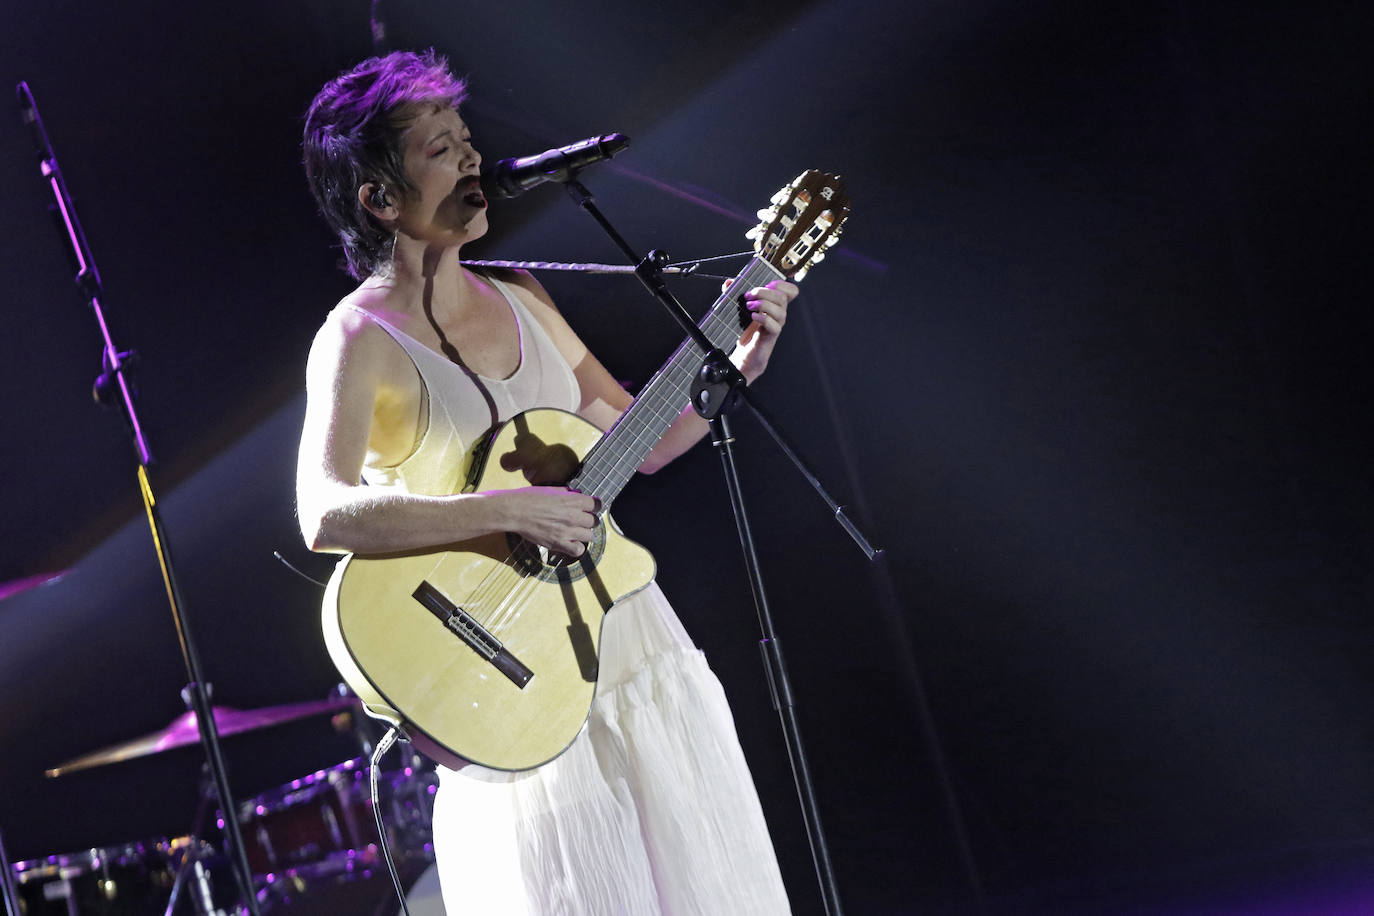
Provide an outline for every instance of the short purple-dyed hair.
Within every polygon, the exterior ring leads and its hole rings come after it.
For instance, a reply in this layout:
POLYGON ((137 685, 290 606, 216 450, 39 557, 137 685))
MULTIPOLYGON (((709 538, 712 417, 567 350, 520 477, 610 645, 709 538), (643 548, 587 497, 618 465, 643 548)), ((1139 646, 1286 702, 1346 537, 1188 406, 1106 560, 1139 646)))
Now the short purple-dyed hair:
POLYGON ((466 83, 450 74, 447 59, 430 50, 422 53, 400 51, 368 59, 325 85, 313 100, 306 117, 303 142, 303 162, 312 193, 327 223, 340 236, 349 275, 360 281, 390 263, 392 235, 358 200, 358 189, 369 181, 382 186, 395 200, 415 189, 404 171, 400 139, 416 106, 457 107, 466 97, 466 83))

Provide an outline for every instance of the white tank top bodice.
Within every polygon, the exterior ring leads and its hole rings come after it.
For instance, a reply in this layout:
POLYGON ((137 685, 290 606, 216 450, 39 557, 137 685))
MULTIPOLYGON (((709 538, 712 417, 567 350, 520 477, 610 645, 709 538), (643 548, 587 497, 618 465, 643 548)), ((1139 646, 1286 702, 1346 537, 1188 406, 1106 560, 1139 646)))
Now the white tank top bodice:
POLYGON ((454 362, 375 315, 353 306, 386 331, 406 352, 418 370, 427 403, 427 425, 412 453, 397 465, 386 467, 364 466, 362 476, 369 485, 401 488, 407 492, 436 495, 460 492, 463 460, 468 448, 492 427, 523 411, 537 407, 551 407, 576 412, 580 404, 580 390, 572 370, 540 323, 506 284, 492 277, 483 277, 508 301, 518 325, 520 360, 516 371, 506 379, 493 379, 474 372, 454 362))

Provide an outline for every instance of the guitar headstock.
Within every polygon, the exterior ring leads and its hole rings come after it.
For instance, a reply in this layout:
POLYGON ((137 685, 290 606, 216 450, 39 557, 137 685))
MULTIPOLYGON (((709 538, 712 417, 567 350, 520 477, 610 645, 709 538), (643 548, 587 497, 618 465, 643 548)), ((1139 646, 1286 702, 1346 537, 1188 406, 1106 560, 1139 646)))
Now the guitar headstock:
POLYGON ((822 260, 826 251, 838 241, 840 231, 849 214, 849 200, 840 177, 808 169, 771 198, 770 206, 757 212, 761 222, 745 235, 755 242, 755 253, 789 278, 800 281, 811 267, 822 260))

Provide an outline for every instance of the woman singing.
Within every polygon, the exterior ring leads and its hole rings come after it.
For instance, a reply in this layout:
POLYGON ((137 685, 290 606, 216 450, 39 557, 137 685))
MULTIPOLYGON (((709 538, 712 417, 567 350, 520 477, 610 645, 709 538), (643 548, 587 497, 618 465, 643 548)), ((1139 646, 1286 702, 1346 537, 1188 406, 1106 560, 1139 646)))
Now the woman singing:
MULTIPOLYGON (((297 484, 299 519, 312 550, 372 554, 444 545, 495 532, 510 532, 553 551, 577 557, 591 540, 599 508, 593 498, 563 487, 535 486, 464 494, 458 476, 466 449, 494 425, 532 407, 561 407, 606 430, 631 403, 631 397, 586 348, 540 285, 525 272, 475 272, 460 264, 461 249, 488 230, 487 202, 479 182, 480 157, 458 109, 466 90, 435 54, 396 53, 366 61, 324 86, 308 110, 303 158, 312 193, 345 252, 348 273, 360 284, 328 314, 313 343, 307 366, 308 404, 300 448, 297 484)), ((587 725, 565 754, 534 770, 442 769, 434 817, 435 848, 446 906, 453 914, 775 914, 789 911, 772 845, 721 687, 657 586, 652 583, 614 606, 602 627, 595 701, 587 725)), ((797 287, 781 280, 745 293, 752 318, 731 358, 751 382, 765 370, 797 287)), ((706 422, 687 408, 640 467, 650 473, 690 448, 707 430, 706 422)))

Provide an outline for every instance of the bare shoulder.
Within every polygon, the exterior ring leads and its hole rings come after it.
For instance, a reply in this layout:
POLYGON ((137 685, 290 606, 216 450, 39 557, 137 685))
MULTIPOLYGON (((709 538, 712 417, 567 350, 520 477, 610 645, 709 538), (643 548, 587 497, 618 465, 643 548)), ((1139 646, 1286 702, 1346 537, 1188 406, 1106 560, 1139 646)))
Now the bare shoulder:
POLYGON ((375 290, 358 289, 342 299, 326 316, 312 343, 309 362, 311 374, 322 373, 332 377, 345 371, 365 371, 378 377, 384 377, 407 363, 408 359, 401 348, 378 322, 377 312, 385 313, 385 299, 375 290))
POLYGON ((509 285, 516 286, 533 295, 539 297, 552 304, 552 300, 546 290, 528 270, 505 267, 486 267, 482 268, 488 275, 509 285))
POLYGON ((327 315, 317 334, 317 339, 335 340, 346 346, 370 346, 371 341, 389 336, 378 323, 379 314, 385 314, 385 299, 378 291, 360 288, 341 299, 327 315))
POLYGON ((503 268, 493 271, 492 276, 514 288, 522 303, 526 306, 550 337, 569 364, 576 366, 586 354, 586 347, 565 319, 546 289, 528 271, 503 268))
POLYGON ((560 322, 563 316, 554 303, 554 299, 532 273, 511 268, 494 268, 490 275, 508 286, 515 288, 515 293, 541 323, 547 325, 551 316, 556 316, 560 322))
POLYGON ((508 268, 497 268, 492 271, 492 276, 514 288, 522 301, 548 331, 553 332, 560 329, 571 331, 557 306, 548 292, 538 280, 528 271, 508 268))
POLYGON ((548 293, 536 279, 525 271, 509 270, 501 273, 498 278, 511 285, 525 305, 544 329, 574 373, 582 395, 581 416, 603 429, 608 428, 630 403, 630 396, 590 351, 556 307, 548 293))

